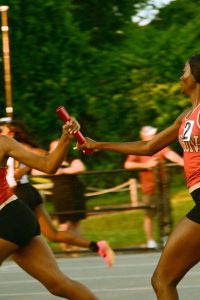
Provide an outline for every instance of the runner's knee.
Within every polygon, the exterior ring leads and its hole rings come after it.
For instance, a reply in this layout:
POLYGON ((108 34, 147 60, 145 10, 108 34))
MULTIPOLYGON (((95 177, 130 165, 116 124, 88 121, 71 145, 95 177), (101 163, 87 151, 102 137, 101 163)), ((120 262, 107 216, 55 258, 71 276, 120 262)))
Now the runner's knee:
POLYGON ((50 293, 56 296, 61 297, 66 297, 66 294, 68 291, 70 296, 70 290, 71 290, 73 285, 70 280, 68 280, 63 277, 57 276, 58 277, 54 277, 53 280, 49 281, 46 285, 46 287, 50 293))
POLYGON ((166 290, 170 288, 175 288, 178 282, 179 281, 169 276, 163 276, 156 271, 155 271, 151 279, 151 283, 154 290, 156 294, 161 294, 166 290))

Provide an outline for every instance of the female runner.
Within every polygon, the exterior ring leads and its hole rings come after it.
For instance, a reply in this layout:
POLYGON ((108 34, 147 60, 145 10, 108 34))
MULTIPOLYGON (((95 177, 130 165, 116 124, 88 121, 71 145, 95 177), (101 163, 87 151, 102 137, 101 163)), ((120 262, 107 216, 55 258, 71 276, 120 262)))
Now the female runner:
MULTIPOLYGON (((49 240, 53 242, 58 242, 72 245, 85 248, 89 248, 91 251, 96 252, 105 260, 107 266, 111 267, 114 263, 115 255, 108 242, 103 240, 97 241, 99 242, 90 241, 80 236, 71 230, 57 230, 53 224, 51 218, 48 213, 46 209, 41 195, 36 188, 32 186, 27 175, 27 174, 31 169, 23 164, 11 158, 8 159, 7 179, 9 186, 13 188, 14 193, 18 198, 26 203, 34 212, 39 222, 41 231, 47 238, 49 240)), ((0 122, 1 135, 6 135, 14 138, 29 150, 34 152, 40 154, 46 155, 48 153, 45 150, 37 148, 36 144, 32 141, 29 137, 28 131, 25 125, 21 121, 17 121, 4 122, 0 122)))
POLYGON ((182 92, 189 97, 191 103, 191 107, 184 111, 175 121, 171 126, 157 134, 149 141, 140 141, 123 143, 101 142, 96 142, 90 139, 86 139, 86 143, 79 148, 88 148, 102 151, 103 150, 112 151, 127 154, 150 156, 154 154, 178 139, 183 149, 184 155, 184 168, 188 189, 195 203, 192 209, 186 216, 182 218, 173 231, 168 240, 152 278, 152 284, 158 300, 175 300, 179 299, 177 291, 177 285, 184 276, 193 266, 199 262, 200 258, 200 53, 193 56, 186 62, 183 73, 180 79, 181 81, 182 92))
POLYGON ((37 168, 43 172, 50 173, 54 173, 58 168, 64 159, 68 147, 73 136, 72 133, 79 130, 80 126, 74 118, 63 126, 63 132, 57 147, 53 152, 45 156, 39 155, 27 150, 19 143, 15 140, 9 137, 1 135, 0 138, 0 264, 11 255, 14 261, 24 270, 39 281, 53 294, 59 297, 72 300, 97 300, 98 298, 86 287, 80 283, 70 279, 59 269, 54 256, 47 244, 40 235, 40 230, 38 222, 32 210, 23 202, 16 197, 6 181, 6 167, 8 157, 12 157, 16 160, 32 168, 37 168))

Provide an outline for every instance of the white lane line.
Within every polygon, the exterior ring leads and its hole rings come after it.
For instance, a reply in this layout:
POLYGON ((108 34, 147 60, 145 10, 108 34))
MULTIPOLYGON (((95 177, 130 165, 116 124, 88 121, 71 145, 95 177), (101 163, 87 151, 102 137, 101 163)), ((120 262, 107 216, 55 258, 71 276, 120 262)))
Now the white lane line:
MULTIPOLYGON (((147 279, 151 277, 152 275, 152 273, 147 273, 145 274, 130 274, 108 275, 96 276, 98 275, 92 276, 70 276, 74 278, 73 279, 82 281, 87 280, 92 280, 90 281, 99 280, 109 280, 122 279, 120 280, 135 278, 145 278, 147 279)), ((23 278, 25 279, 17 280, 10 280, 0 281, 0 285, 13 284, 21 284, 38 283, 38 281, 34 279, 29 279, 23 278)), ((192 276, 198 276, 199 278, 200 272, 195 272, 195 271, 187 274, 187 277, 184 278, 185 280, 192 276)))
MULTIPOLYGON (((137 287, 123 288, 105 289, 92 289, 93 292, 111 292, 111 293, 115 292, 136 291, 152 290, 152 287, 143 286, 141 287, 137 287)), ((49 295, 49 292, 34 292, 32 293, 18 293, 12 294, 14 293, 8 293, 0 294, 0 298, 8 296, 10 297, 25 296, 42 295, 49 295)), ((181 285, 180 284, 179 289, 198 288, 199 290, 200 286, 199 285, 181 285)))

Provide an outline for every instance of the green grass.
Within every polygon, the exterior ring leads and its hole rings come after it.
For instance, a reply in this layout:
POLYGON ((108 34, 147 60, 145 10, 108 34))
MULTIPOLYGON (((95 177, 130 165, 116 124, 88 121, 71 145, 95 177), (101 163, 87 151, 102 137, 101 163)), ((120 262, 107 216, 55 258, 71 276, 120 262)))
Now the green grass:
MULTIPOLYGON (((143 210, 130 210, 132 211, 110 213, 92 216, 88 216, 87 219, 81 221, 81 229, 84 237, 90 240, 95 240, 104 239, 108 240, 113 247, 126 247, 145 244, 145 236, 143 230, 143 210)), ((189 210, 193 206, 193 202, 186 188, 184 180, 181 175, 180 177, 173 178, 170 193, 173 220, 175 225, 189 210)), ((130 198, 128 192, 123 192, 119 193, 113 193, 95 197, 93 198, 89 198, 87 204, 88 208, 100 206, 113 205, 130 204, 130 198)), ((155 217, 155 235, 158 240, 159 233, 157 219, 155 217)), ((59 249, 59 245, 54 244, 50 244, 54 250, 59 249)), ((47 203, 48 210, 52 210, 51 205, 47 203)))
MULTIPOLYGON (((133 245, 137 245, 145 243, 145 238, 143 230, 143 210, 135 210, 137 211, 132 211, 116 213, 94 217, 90 217, 83 221, 82 220, 81 226, 85 237, 96 240, 104 238, 110 241, 113 247, 127 247, 133 245)), ((172 213, 174 225, 191 209, 193 203, 190 197, 185 187, 182 191, 177 191, 171 198, 172 213)), ((158 226, 157 219, 155 219, 155 234, 158 239, 158 226)))

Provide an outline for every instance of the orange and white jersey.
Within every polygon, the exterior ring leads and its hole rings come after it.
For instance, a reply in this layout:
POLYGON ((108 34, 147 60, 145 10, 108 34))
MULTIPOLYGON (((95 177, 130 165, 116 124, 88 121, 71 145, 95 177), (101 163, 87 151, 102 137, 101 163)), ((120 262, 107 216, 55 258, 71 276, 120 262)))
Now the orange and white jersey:
POLYGON ((183 149, 184 155, 183 153, 184 163, 184 170, 187 182, 188 187, 190 192, 200 187, 200 126, 199 122, 200 108, 199 104, 195 109, 186 116, 183 120, 179 130, 179 141, 183 149))

